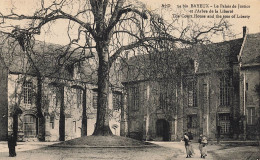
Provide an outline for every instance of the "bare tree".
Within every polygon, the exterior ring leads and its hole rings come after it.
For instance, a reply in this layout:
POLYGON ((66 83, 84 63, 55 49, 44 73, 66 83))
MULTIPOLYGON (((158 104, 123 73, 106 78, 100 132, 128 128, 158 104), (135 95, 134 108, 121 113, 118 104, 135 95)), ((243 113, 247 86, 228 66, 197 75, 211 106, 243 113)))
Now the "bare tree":
MULTIPOLYGON (((10 32, 10 27, 12 31, 15 27, 6 25, 8 20, 21 22, 25 21, 28 25, 17 31, 24 33, 23 37, 41 33, 43 27, 59 20, 69 20, 68 31, 69 43, 78 46, 91 52, 93 51, 98 58, 98 67, 97 71, 98 77, 98 97, 97 120, 94 135, 108 135, 112 134, 109 125, 108 117, 107 99, 109 87, 109 72, 112 65, 116 60, 119 57, 126 53, 125 51, 132 51, 137 49, 153 47, 153 42, 159 40, 170 41, 174 43, 183 43, 192 45, 202 41, 204 34, 221 31, 226 27, 226 23, 220 23, 208 28, 202 28, 189 37, 185 34, 190 34, 188 27, 182 31, 180 35, 174 36, 172 34, 176 29, 172 23, 166 23, 163 19, 147 10, 144 5, 135 1, 131 3, 125 0, 82 0, 76 2, 72 0, 56 0, 47 6, 47 1, 41 0, 41 4, 39 9, 36 9, 33 15, 27 15, 17 14, 12 11, 10 14, 6 15, 0 12, 2 30, 5 32, 10 32), (70 35, 71 31, 77 32, 77 37, 73 39, 70 35), (134 3, 139 5, 138 7, 134 3)), ((17 38, 23 47, 24 40, 19 40, 20 37, 17 38)))

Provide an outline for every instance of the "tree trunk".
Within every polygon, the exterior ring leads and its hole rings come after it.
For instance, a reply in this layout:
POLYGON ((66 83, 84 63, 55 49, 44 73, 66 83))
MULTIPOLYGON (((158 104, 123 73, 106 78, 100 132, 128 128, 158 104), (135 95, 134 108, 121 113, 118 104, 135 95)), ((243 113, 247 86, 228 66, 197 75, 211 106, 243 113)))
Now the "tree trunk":
POLYGON ((83 107, 82 116, 82 126, 81 135, 82 137, 87 135, 87 123, 86 108, 86 86, 85 89, 83 91, 83 100, 82 109, 83 107))
POLYGON ((44 117, 40 117, 39 120, 39 131, 38 134, 39 132, 38 137, 39 141, 45 141, 45 117, 43 116, 44 117))
POLYGON ((45 118, 42 112, 42 80, 41 76, 37 76, 37 95, 36 100, 37 112, 37 116, 39 119, 39 128, 38 137, 39 141, 45 141, 45 118))
POLYGON ((61 141, 65 141, 65 120, 64 105, 64 90, 63 86, 59 86, 58 92, 59 96, 58 96, 60 103, 60 112, 59 127, 59 140, 61 141))
POLYGON ((104 135, 102 136, 108 135, 112 135, 111 128, 110 130, 109 124, 108 107, 108 103, 109 83, 109 65, 108 61, 109 59, 108 46, 108 42, 104 41, 100 41, 99 43, 98 41, 96 46, 99 58, 98 78, 98 96, 97 113, 97 117, 95 129, 93 135, 104 135))

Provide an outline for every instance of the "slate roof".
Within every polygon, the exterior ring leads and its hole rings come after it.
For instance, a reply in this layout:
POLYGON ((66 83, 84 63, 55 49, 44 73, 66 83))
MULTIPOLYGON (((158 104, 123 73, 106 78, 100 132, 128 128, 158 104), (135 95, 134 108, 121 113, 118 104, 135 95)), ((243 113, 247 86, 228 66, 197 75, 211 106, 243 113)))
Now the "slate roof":
POLYGON ((194 52, 198 54, 197 58, 199 65, 197 74, 198 73, 209 73, 207 72, 222 70, 231 69, 232 64, 237 63, 238 63, 238 61, 237 57, 239 54, 242 45, 243 39, 241 38, 239 39, 232 40, 228 41, 225 41, 220 43, 216 43, 205 45, 198 46, 198 48, 196 48, 194 52))
POLYGON ((198 63, 198 67, 196 71, 196 74, 208 73, 213 71, 226 70, 230 69, 231 65, 238 62, 237 56, 238 56, 243 42, 243 38, 233 40, 221 42, 222 43, 215 43, 204 45, 196 45, 191 47, 172 50, 171 52, 163 53, 140 55, 132 57, 127 61, 127 65, 125 67, 124 78, 123 82, 130 82, 163 78, 178 78, 178 74, 182 71, 182 75, 194 74, 195 72, 194 63, 198 63))
MULTIPOLYGON (((66 52, 66 46, 38 41, 35 41, 34 47, 33 49, 34 53, 31 53, 31 56, 35 65, 39 70, 42 75, 48 77, 65 79, 69 80, 73 80, 72 73, 72 69, 73 69, 72 65, 81 55, 81 50, 76 51, 76 54, 73 54, 73 56, 69 56, 73 49, 73 48, 66 52), (63 53, 68 53, 64 56, 59 56, 63 53)), ((27 57, 25 52, 21 48, 19 44, 11 38, 6 39, 2 38, 0 41, 0 57, 4 60, 5 64, 8 69, 10 73, 19 73, 35 75, 37 70, 32 66, 27 57)), ((83 73, 85 74, 81 74, 81 81, 89 83, 96 83, 96 77, 92 75, 93 70, 88 70, 88 68, 84 66, 81 66, 79 72, 83 73)), ((85 64, 82 63, 81 65, 85 64)))
POLYGON ((242 61, 242 66, 244 65, 248 66, 252 65, 256 65, 256 64, 260 65, 260 33, 255 33, 257 34, 248 34, 245 39, 244 45, 241 52, 240 57, 242 61))

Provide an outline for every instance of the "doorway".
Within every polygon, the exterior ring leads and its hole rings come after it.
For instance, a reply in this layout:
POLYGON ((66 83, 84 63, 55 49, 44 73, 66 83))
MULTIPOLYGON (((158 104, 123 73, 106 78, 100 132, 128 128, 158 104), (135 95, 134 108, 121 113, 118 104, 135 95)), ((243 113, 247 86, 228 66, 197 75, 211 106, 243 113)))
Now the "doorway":
POLYGON ((24 116, 24 137, 27 138, 35 138, 36 136, 36 132, 37 134, 36 129, 37 124, 36 121, 36 117, 32 115, 28 115, 30 114, 24 116))
POLYGON ((157 119, 156 126, 156 133, 157 137, 163 140, 164 141, 169 141, 170 139, 170 129, 169 122, 164 119, 159 119, 158 121, 157 119))

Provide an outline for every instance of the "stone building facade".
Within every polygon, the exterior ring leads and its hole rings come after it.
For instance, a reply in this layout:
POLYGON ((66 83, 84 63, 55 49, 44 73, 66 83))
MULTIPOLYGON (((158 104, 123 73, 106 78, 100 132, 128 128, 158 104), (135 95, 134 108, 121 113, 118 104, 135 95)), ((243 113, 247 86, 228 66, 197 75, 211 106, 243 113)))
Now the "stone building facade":
MULTIPOLYGON (((164 67, 166 63, 161 59, 154 69, 151 65, 143 65, 146 58, 146 63, 152 64, 157 62, 145 55, 129 58, 128 64, 135 66, 125 71, 126 75, 123 83, 125 87, 125 105, 121 112, 128 112, 122 116, 123 122, 123 126, 121 123, 122 134, 138 139, 171 141, 178 140, 183 136, 184 132, 190 132, 196 140, 201 133, 207 136, 211 139, 216 139, 219 135, 221 139, 256 139, 258 134, 257 127, 260 115, 259 102, 259 94, 254 90, 259 83, 259 73, 260 69, 259 56, 259 40, 260 34, 248 34, 246 26, 243 29, 243 38, 212 44, 195 46, 185 49, 180 49, 174 54, 182 54, 183 58, 180 67, 183 71, 170 73, 166 76, 162 75, 164 70, 169 70, 168 66, 160 71, 160 65, 164 67), (152 75, 159 70, 161 76, 152 75)), ((167 62, 170 62, 172 57, 169 56, 167 62)), ((176 71, 179 68, 175 67, 176 71)), ((177 63, 170 63, 173 65, 177 63)))
MULTIPOLYGON (((45 120, 44 129, 44 137, 45 141, 60 141, 62 136, 66 140, 77 138, 83 136, 82 129, 83 105, 86 104, 86 118, 87 135, 93 135, 96 120, 97 98, 97 93, 95 85, 80 82, 61 80, 59 80, 59 86, 56 80, 47 79, 43 82, 42 99, 42 109, 44 113, 45 120), (61 108, 63 108, 64 116, 64 122, 61 122, 61 108), (62 133, 60 127, 61 123, 64 123, 64 130, 62 133)), ((26 81, 21 80, 25 76, 22 74, 9 74, 8 77, 9 81, 8 82, 8 132, 13 132, 13 119, 12 114, 14 106, 18 103, 22 111, 18 118, 18 140, 23 141, 29 141, 33 140, 37 141, 39 137, 42 133, 40 133, 39 118, 37 117, 37 113, 35 99, 36 86, 37 82, 35 77, 31 76, 26 76, 26 81), (19 104, 19 97, 21 99, 19 104)), ((114 108, 120 99, 121 98, 114 99, 115 93, 110 92, 109 101, 109 106, 113 114, 110 120, 111 129, 113 133, 119 135, 120 127, 120 108, 114 108)))
MULTIPOLYGON (((63 141, 87 135, 92 135, 95 127, 97 110, 97 86, 95 83, 95 78, 85 70, 83 64, 69 62, 57 72, 51 72, 57 69, 56 63, 52 63, 58 57, 48 57, 47 54, 55 55, 55 51, 56 45, 48 44, 43 47, 41 42, 35 49, 43 56, 35 57, 35 64, 44 76, 41 79, 41 109, 44 118, 40 118, 37 109, 38 88, 39 81, 34 69, 30 64, 24 53, 19 46, 13 51, 14 60, 5 56, 9 54, 3 54, 3 51, 9 51, 8 46, 1 47, 0 79, 1 77, 0 85, 1 89, 0 106, 1 115, 0 124, 0 140, 6 140, 9 133, 13 133, 16 129, 18 141, 63 141)), ((110 113, 110 125, 112 132, 116 135, 120 135, 121 95, 121 90, 115 87, 111 87, 109 92, 108 101, 108 105, 110 113)))

